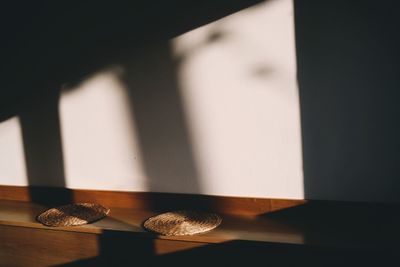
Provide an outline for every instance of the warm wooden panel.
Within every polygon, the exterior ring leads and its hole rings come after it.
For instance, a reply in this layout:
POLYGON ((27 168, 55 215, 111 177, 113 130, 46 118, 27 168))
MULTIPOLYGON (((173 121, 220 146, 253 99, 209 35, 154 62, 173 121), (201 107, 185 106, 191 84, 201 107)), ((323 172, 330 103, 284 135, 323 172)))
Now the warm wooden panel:
POLYGON ((94 257, 98 255, 99 251, 97 235, 60 231, 44 230, 21 227, 6 226, 0 225, 0 266, 48 266, 65 263, 81 259, 94 257))
POLYGON ((29 201, 50 206, 64 203, 77 202, 97 202, 109 207, 137 209, 161 210, 172 210, 189 208, 194 209, 210 210, 227 214, 252 215, 259 215, 283 208, 291 207, 304 204, 305 200, 296 200, 242 197, 212 196, 202 195, 146 192, 127 192, 115 191, 85 190, 60 188, 34 187, 0 186, 0 200, 29 201))
POLYGON ((3 200, 25 201, 31 201, 28 187, 18 186, 7 186, 1 185, 0 188, 0 199, 3 200))
POLYGON ((271 199, 270 204, 270 212, 274 212, 276 211, 294 207, 302 205, 308 202, 305 200, 294 200, 276 199, 271 199))
POLYGON ((169 240, 155 239, 153 244, 153 248, 156 255, 162 255, 172 253, 180 252, 191 249, 199 248, 208 245, 208 243, 193 242, 185 241, 173 241, 169 240))
MULTIPOLYGON (((105 218, 92 224, 78 227, 66 227, 52 228, 44 226, 36 221, 36 216, 47 207, 36 203, 17 201, 8 201, 0 200, 0 225, 26 227, 55 232, 70 232, 100 235, 102 248, 107 245, 106 251, 110 251, 118 243, 113 243, 115 236, 122 240, 127 236, 134 236, 134 239, 143 238, 134 246, 148 246, 143 252, 149 252, 153 255, 159 253, 169 253, 175 249, 180 250, 186 250, 192 246, 203 245, 197 243, 218 244, 236 241, 320 246, 353 247, 384 247, 389 248, 398 243, 400 236, 398 228, 400 224, 400 206, 395 204, 385 204, 315 201, 306 202, 300 201, 269 200, 269 207, 259 205, 258 213, 263 209, 270 210, 261 215, 256 216, 250 212, 251 216, 220 213, 223 218, 222 224, 214 230, 200 235, 171 237, 167 236, 157 236, 147 232, 143 229, 142 225, 145 220, 159 212, 149 208, 143 209, 132 208, 132 206, 122 207, 111 206, 111 213, 105 218), (170 243, 166 241, 171 241, 179 243, 170 243)), ((121 193, 127 196, 139 196, 135 193, 121 193)), ((234 202, 229 202, 229 205, 234 205, 236 211, 240 210, 234 202)), ((161 194, 162 197, 170 196, 179 197, 180 195, 161 194)), ((130 237, 126 239, 128 246, 132 246, 130 237)), ((101 196, 101 192, 94 192, 97 197, 101 196)), ((138 194, 147 197, 146 194, 138 194)), ((191 208, 199 208, 198 205, 191 208)), ((169 201, 167 197, 165 201, 169 201)))
MULTIPOLYGON (((330 248, 343 248, 349 251, 378 251, 387 255, 397 246, 400 235, 398 228, 400 221, 400 206, 394 205, 313 202, 291 208, 283 209, 258 216, 243 216, 222 214, 223 218, 222 224, 214 230, 203 234, 192 236, 159 236, 146 232, 142 227, 143 221, 157 213, 150 210, 140 210, 121 208, 112 208, 110 216, 92 224, 76 227, 62 227, 51 228, 42 225, 35 220, 36 215, 46 207, 28 202, 8 201, 0 201, 0 266, 45 266, 59 264, 66 266, 126 266, 126 262, 130 263, 172 260, 204 260, 211 257, 231 255, 238 256, 247 251, 251 257, 263 257, 269 250, 275 256, 268 244, 294 245, 307 247, 330 248)), ((295 256, 303 255, 303 251, 299 251, 295 256)))
POLYGON ((148 218, 158 213, 148 210, 143 210, 119 208, 112 208, 109 215, 105 218, 92 224, 76 227, 48 227, 43 225, 36 221, 36 216, 46 208, 44 206, 27 202, 5 201, 0 201, 0 224, 3 225, 28 227, 45 230, 60 231, 68 231, 84 233, 102 234, 106 231, 117 231, 132 234, 140 234, 145 236, 162 240, 208 243, 219 243, 234 240, 243 240, 286 243, 299 244, 303 244, 303 233, 302 228, 286 225, 286 223, 263 217, 228 215, 222 214, 223 222, 217 229, 200 235, 188 236, 156 236, 147 232, 142 226, 143 222, 148 218))
POLYGON ((0 266, 41 266, 66 265, 78 263, 81 267, 87 264, 96 266, 104 260, 120 260, 138 262, 145 260, 151 260, 158 256, 167 254, 180 252, 205 246, 207 243, 154 239, 151 235, 146 236, 128 232, 108 231, 98 234, 92 234, 79 232, 46 230, 27 227, 17 227, 0 225, 0 266))
POLYGON ((400 236, 400 231, 397 227, 400 223, 400 207, 396 205, 373 205, 369 204, 312 202, 303 205, 272 212, 259 216, 245 216, 221 214, 223 221, 221 225, 212 231, 200 235, 188 236, 157 236, 146 231, 142 226, 143 222, 148 218, 158 213, 154 211, 120 208, 112 208, 108 217, 91 224, 78 227, 59 227, 53 228, 42 225, 36 221, 36 216, 46 208, 40 205, 27 202, 5 201, 0 201, 0 225, 16 226, 63 232, 73 232, 99 234, 104 237, 105 233, 109 234, 116 232, 127 234, 139 235, 150 239, 214 244, 238 240, 247 241, 306 245, 341 246, 353 247, 372 246, 380 246, 396 244, 400 236))

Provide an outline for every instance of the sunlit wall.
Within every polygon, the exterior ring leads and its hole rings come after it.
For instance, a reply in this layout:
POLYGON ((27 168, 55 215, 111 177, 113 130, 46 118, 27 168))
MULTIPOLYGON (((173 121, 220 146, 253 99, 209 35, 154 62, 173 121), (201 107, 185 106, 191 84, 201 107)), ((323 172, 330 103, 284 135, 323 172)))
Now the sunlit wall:
POLYGON ((242 195, 302 197, 302 167, 298 91, 296 81, 296 67, 292 1, 271 1, 254 7, 176 38, 172 43, 175 55, 180 58, 179 75, 180 87, 182 92, 196 157, 200 167, 203 185, 206 191, 213 194, 225 193, 242 195))
POLYGON ((0 124, 0 184, 23 185, 27 185, 26 174, 26 169, 23 146, 22 141, 22 136, 19 121, 17 117, 13 117, 1 123, 0 124))
MULTIPOLYGON (((293 4, 291 0, 275 0, 264 2, 174 38, 160 48, 157 44, 143 49, 139 53, 127 54, 128 63, 117 62, 113 65, 89 76, 77 84, 66 84, 63 89, 59 105, 65 185, 71 188, 107 189, 114 190, 195 193, 219 195, 294 198, 303 198, 303 183, 301 137, 298 92, 296 77, 296 63, 294 31, 293 4)), ((21 137, 18 131, 18 121, 14 119, 0 124, 0 167, 0 184, 25 185, 29 182, 25 172, 21 137)))

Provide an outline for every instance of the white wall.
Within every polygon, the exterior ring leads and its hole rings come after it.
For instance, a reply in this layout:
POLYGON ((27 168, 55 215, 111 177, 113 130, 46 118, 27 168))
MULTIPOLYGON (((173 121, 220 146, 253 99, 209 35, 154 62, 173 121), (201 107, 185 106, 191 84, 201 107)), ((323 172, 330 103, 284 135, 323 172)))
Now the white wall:
POLYGON ((296 81, 296 66, 292 1, 271 1, 249 9, 207 26, 184 35, 172 41, 176 55, 184 57, 180 70, 181 91, 184 97, 196 158, 199 163, 202 177, 207 178, 201 181, 206 191, 213 194, 246 195, 280 197, 301 198, 303 190, 298 91, 296 81), (204 44, 209 34, 220 36, 215 42, 204 44))
POLYGON ((1 123, 0 124, 0 184, 21 185, 27 185, 26 170, 23 146, 22 141, 22 136, 19 121, 17 117, 13 117, 1 123))
MULTIPOLYGON (((259 4, 184 34, 170 41, 169 47, 176 69, 176 82, 169 81, 164 77, 156 77, 159 71, 169 67, 163 65, 160 49, 150 47, 142 53, 140 60, 132 56, 132 64, 116 64, 94 74, 76 86, 63 90, 59 106, 63 157, 66 185, 71 188, 197 193, 217 195, 293 198, 303 198, 303 184, 301 138, 298 91, 296 80, 296 65, 293 8, 292 0, 275 0, 259 4), (129 101, 129 93, 147 89, 143 87, 163 87, 164 83, 173 88, 182 102, 181 117, 177 118, 177 124, 186 127, 174 140, 173 127, 152 125, 150 121, 157 117, 152 112, 160 111, 159 117, 164 116, 174 124, 174 118, 165 113, 175 107, 168 107, 168 90, 159 89, 154 97, 147 95, 149 110, 144 110, 146 103, 129 101), (143 80, 125 82, 136 69, 146 64, 150 65, 146 71, 136 75, 154 76, 151 85, 143 85, 143 80), (143 135, 140 127, 151 129, 143 135), (137 103, 142 107, 131 106, 137 103), (150 131, 155 127, 156 133, 150 131)), ((28 179, 24 165, 23 147, 18 120, 14 119, 0 123, 0 184, 27 185, 28 179)))

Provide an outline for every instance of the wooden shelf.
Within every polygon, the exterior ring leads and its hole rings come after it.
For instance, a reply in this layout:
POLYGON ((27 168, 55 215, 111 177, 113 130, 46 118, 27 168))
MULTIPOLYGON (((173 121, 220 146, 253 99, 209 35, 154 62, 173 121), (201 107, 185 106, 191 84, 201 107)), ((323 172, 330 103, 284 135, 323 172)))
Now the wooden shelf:
POLYGON ((397 241, 400 236, 398 228, 400 218, 397 206, 386 206, 359 204, 330 204, 326 203, 308 204, 259 216, 250 216, 228 215, 222 214, 223 222, 218 228, 210 232, 193 236, 182 236, 174 237, 153 235, 142 228, 142 224, 148 217, 156 215, 155 211, 123 208, 112 208, 108 217, 92 224, 76 227, 47 227, 37 222, 35 217, 47 207, 27 202, 7 201, 0 201, 0 225, 15 226, 58 231, 65 231, 97 234, 101 234, 105 231, 118 231, 142 234, 151 238, 181 241, 208 243, 220 243, 235 240, 319 246, 365 247, 386 244, 391 244, 397 241))
POLYGON ((112 208, 110 212, 109 216, 97 222, 87 225, 75 227, 48 227, 43 225, 36 221, 36 216, 47 208, 40 205, 27 202, 5 201, 0 201, 0 225, 25 227, 57 231, 66 231, 97 234, 101 234, 104 230, 113 231, 121 231, 144 234, 150 237, 161 239, 208 243, 217 243, 236 240, 272 242, 298 244, 304 244, 304 240, 302 232, 279 222, 267 218, 252 216, 245 216, 223 215, 223 223, 216 229, 210 232, 199 235, 191 236, 178 236, 174 237, 166 236, 156 236, 143 229, 142 224, 146 219, 157 214, 157 212, 146 210, 136 210, 124 208, 112 208))
MULTIPOLYGON (((0 206, 0 266, 43 266, 74 263, 73 266, 109 266, 116 258, 121 260, 120 265, 125 266, 124 262, 135 263, 138 258, 145 261, 164 262, 169 259, 173 262, 181 258, 203 261, 210 257, 231 255, 231 263, 247 257, 263 259, 266 252, 270 261, 281 266, 282 261, 286 261, 287 266, 292 266, 301 256, 304 263, 311 259, 315 260, 315 249, 317 249, 317 266, 321 266, 327 257, 332 257, 339 250, 342 257, 350 255, 357 264, 362 256, 364 264, 373 261, 364 255, 373 255, 374 259, 389 258, 388 253, 396 248, 400 235, 398 228, 400 224, 400 213, 397 205, 384 205, 345 203, 313 202, 257 216, 248 216, 222 214, 223 222, 216 230, 199 235, 174 237, 158 236, 144 230, 142 224, 147 218, 158 213, 151 210, 113 207, 108 217, 92 224, 75 227, 47 227, 37 222, 35 217, 47 208, 40 205, 28 202, 1 200, 0 206), (354 254, 361 249, 362 253, 354 254)), ((335 260, 336 265, 342 265, 338 256, 335 260)))
POLYGON ((382 265, 382 259, 395 259, 400 238, 400 206, 396 204, 385 204, 269 199, 227 197, 160 193, 100 191, 57 188, 14 187, 0 186, 0 266, 124 266, 128 263, 134 265, 138 262, 160 263, 164 264, 188 261, 207 264, 210 258, 229 257, 228 265, 235 265, 239 261, 246 259, 243 264, 253 261, 262 261, 267 257, 270 264, 278 266, 291 266, 304 263, 308 266, 325 266, 326 259, 330 260, 333 266, 349 266, 348 258, 352 259, 353 265, 382 265), (200 235, 172 237, 156 235, 148 232, 142 227, 142 222, 164 210, 187 209, 206 209, 219 213, 223 219, 222 225, 212 231, 200 235), (36 221, 36 216, 49 207, 72 202, 93 202, 103 204, 111 209, 109 216, 92 224, 76 227, 47 227, 36 221))

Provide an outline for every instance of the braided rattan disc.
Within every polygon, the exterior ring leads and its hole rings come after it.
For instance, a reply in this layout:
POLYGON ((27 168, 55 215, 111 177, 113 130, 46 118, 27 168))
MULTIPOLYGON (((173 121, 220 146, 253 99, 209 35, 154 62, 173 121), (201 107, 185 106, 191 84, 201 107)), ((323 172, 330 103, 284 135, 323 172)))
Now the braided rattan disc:
POLYGON ((163 235, 175 236, 182 235, 192 235, 201 233, 209 231, 215 228, 221 224, 222 218, 218 215, 214 213, 199 212, 195 211, 182 210, 180 211, 168 212, 152 217, 148 219, 144 222, 144 227, 149 230, 163 235))
POLYGON ((47 226, 74 226, 86 224, 96 221, 104 217, 109 213, 109 209, 102 206, 98 204, 88 203, 78 203, 74 204, 71 204, 50 209, 40 214, 37 218, 38 221, 47 226))

